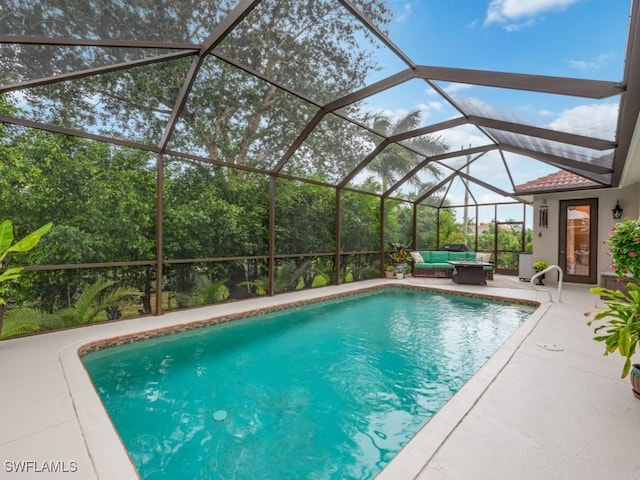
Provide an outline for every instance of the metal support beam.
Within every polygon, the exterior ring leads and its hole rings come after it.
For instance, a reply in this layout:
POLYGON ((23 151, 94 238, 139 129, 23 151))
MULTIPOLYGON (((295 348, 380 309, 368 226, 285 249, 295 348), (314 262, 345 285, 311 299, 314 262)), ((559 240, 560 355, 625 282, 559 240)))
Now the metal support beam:
POLYGON ((338 186, 340 188, 344 187, 363 169, 381 152, 390 144, 389 140, 385 139, 364 159, 342 180, 338 186))
POLYGON ((376 26, 365 15, 361 13, 351 1, 347 0, 339 0, 342 5, 343 5, 381 41, 397 56, 406 64, 411 68, 415 68, 415 64, 399 48, 376 26))
POLYGON ((10 35, 0 34, 0 44, 12 44, 35 45, 84 47, 118 48, 145 49, 193 50, 196 52, 200 49, 200 45, 189 43, 182 43, 136 40, 100 39, 84 39, 65 37, 53 37, 18 35, 10 35))
POLYGON ((622 96, 618 120, 617 133, 618 147, 614 156, 612 186, 616 187, 620 185, 625 163, 634 160, 627 157, 629 153, 633 136, 640 110, 640 0, 633 0, 630 18, 630 27, 623 79, 626 85, 626 91, 622 96))
POLYGON ((381 92, 414 78, 413 70, 407 69, 386 78, 354 92, 325 105, 325 111, 333 111, 342 108, 355 102, 381 92))
POLYGON ((202 44, 198 55, 193 61, 181 88, 159 145, 160 150, 163 152, 166 150, 168 143, 186 103, 187 98, 190 93, 199 71, 206 57, 231 31, 234 27, 246 17, 261 0, 241 0, 227 16, 216 26, 211 34, 202 44))
POLYGON ((428 157, 416 166, 406 174, 382 195, 387 197, 416 174, 429 163, 450 158, 453 158, 466 155, 472 155, 478 153, 488 152, 497 148, 496 144, 484 146, 469 148, 428 157))
POLYGON ((162 154, 158 154, 156 158, 156 278, 155 285, 156 294, 155 301, 155 315, 162 315, 163 269, 163 228, 164 206, 164 158, 162 154))
POLYGON ((543 139, 597 150, 601 151, 616 148, 616 142, 601 139, 532 126, 502 120, 470 115, 467 119, 469 123, 482 127, 490 128, 543 139))
POLYGON ((571 78, 498 72, 455 68, 424 66, 417 66, 415 76, 431 80, 451 82, 501 88, 531 91, 544 93, 600 99, 618 95, 624 92, 624 88, 620 83, 612 82, 571 78))
POLYGON ((58 83, 113 72, 154 64, 195 55, 195 52, 188 50, 179 52, 146 58, 109 65, 82 70, 25 81, 4 86, 0 86, 0 93, 4 93, 19 90, 58 83))
POLYGON ((599 174, 609 174, 613 172, 611 168, 584 161, 575 160, 529 149, 502 144, 500 147, 503 150, 522 155, 531 157, 542 162, 547 163, 565 166, 599 174))

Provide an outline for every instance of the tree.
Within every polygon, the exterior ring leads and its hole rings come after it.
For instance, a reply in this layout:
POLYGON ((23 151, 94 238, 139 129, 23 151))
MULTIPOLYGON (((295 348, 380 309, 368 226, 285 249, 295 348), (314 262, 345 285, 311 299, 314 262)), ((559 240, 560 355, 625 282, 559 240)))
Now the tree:
MULTIPOLYGON (((307 184, 285 180, 277 180, 276 185, 276 202, 275 249, 277 254, 314 253, 329 253, 335 250, 335 190, 312 184, 307 184)), ((280 269, 280 273, 294 275, 289 282, 295 286, 301 278, 305 288, 311 288, 315 279, 319 274, 330 278, 333 267, 333 258, 328 263, 319 258, 305 257, 300 257, 289 260, 294 264, 294 268, 286 269, 280 269)))
MULTIPOLYGON (((364 86, 366 78, 377 65, 373 53, 375 42, 370 32, 356 21, 346 8, 329 0, 309 2, 283 1, 261 2, 216 48, 214 53, 225 56, 276 81, 322 105, 364 86)), ((191 87, 170 143, 172 149, 202 154, 214 160, 269 169, 281 156, 316 111, 317 107, 250 75, 210 54, 199 66, 198 77, 191 87)), ((192 63, 192 58, 181 58, 21 91, 23 103, 30 106, 24 113, 44 121, 96 131, 153 144, 158 143, 192 63)), ((92 39, 136 39, 163 43, 184 42, 200 44, 237 2, 210 2, 203 0, 167 3, 150 0, 106 4, 98 0, 67 0, 45 10, 40 2, 10 2, 4 6, 0 24, 2 31, 13 34, 92 39)), ((132 48, 84 47, 53 48, 33 45, 28 49, 9 44, 0 69, 0 78, 15 82, 26 79, 52 76, 52 72, 82 70, 101 65, 117 64, 156 53, 132 48)), ((383 0, 353 2, 380 28, 384 29, 391 19, 391 11, 383 0)), ((353 144, 349 134, 341 129, 331 131, 334 143, 353 144)), ((319 157, 315 156, 306 166, 319 166, 319 157)), ((317 168, 316 173, 323 174, 326 170, 317 168)), ((332 158, 333 163, 344 160, 332 158)))
POLYGON ((437 232, 438 224, 437 220, 438 214, 438 209, 436 208, 424 205, 419 205, 417 209, 417 233, 416 246, 418 250, 438 250, 437 232))
POLYGON ((352 252, 378 250, 380 249, 380 199, 375 196, 367 194, 346 191, 342 192, 340 213, 341 235, 341 251, 352 252))
MULTIPOLYGON (((41 247, 28 257, 30 264, 41 265, 146 260, 154 259, 155 249, 155 174, 149 163, 149 154, 137 150, 125 149, 91 141, 34 130, 18 130, 14 134, 3 139, 0 148, 0 216, 15 216, 17 229, 31 230, 51 219, 56 226, 41 247)), ((48 311, 72 304, 70 300, 103 273, 93 272, 93 278, 87 278, 86 273, 78 270, 31 273, 20 280, 23 300, 39 298, 48 311)), ((141 270, 129 269, 125 281, 148 293, 142 298, 144 310, 150 312, 149 300, 151 279, 141 270)), ((117 274, 113 271, 113 279, 117 279, 117 274)))
MULTIPOLYGON (((384 192, 418 163, 417 155, 396 143, 387 146, 370 164, 369 169, 380 175, 382 191, 384 192)), ((373 129, 389 137, 417 129, 421 123, 421 111, 413 110, 403 117, 399 118, 395 122, 386 115, 380 113, 373 118, 373 129)), ((444 151, 448 148, 441 137, 436 137, 429 135, 424 135, 405 140, 403 144, 426 155, 435 155, 444 151)), ((428 163, 424 170, 437 179, 441 174, 440 169, 433 163, 428 163)), ((416 175, 409 180, 415 185, 420 185, 420 179, 416 175)))
MULTIPOLYGON (((259 256, 268 253, 269 179, 253 171, 271 171, 319 107, 363 86, 376 63, 373 53, 377 39, 340 4, 327 0, 307 1, 262 2, 197 65, 198 75, 192 85, 187 75, 197 57, 179 58, 25 89, 3 96, 2 112, 156 146, 160 143, 182 87, 190 87, 167 148, 208 158, 215 164, 178 162, 170 155, 164 155, 164 259, 191 259, 228 256, 259 256), (232 64, 237 63, 300 94, 294 96, 232 64), (241 171, 219 165, 242 166, 241 171)), ((0 213, 21 211, 20 229, 36 224, 45 214, 55 221, 57 228, 36 259, 38 264, 68 264, 155 259, 156 171, 155 154, 5 125, 0 140, 0 213), (18 191, 14 199, 6 193, 18 191)), ((8 34, 103 40, 133 39, 167 44, 168 50, 83 46, 6 45, 0 60, 0 79, 5 83, 36 79, 175 52, 173 42, 190 43, 198 47, 238 2, 170 2, 146 0, 106 4, 97 0, 54 0, 45 9, 41 2, 11 2, 3 7, 0 26, 8 34)), ((278 253, 327 252, 334 248, 335 192, 330 189, 284 181, 279 187, 277 237, 278 253), (300 204, 308 206, 303 215, 296 214, 300 204)), ((337 116, 327 113, 283 171, 329 182, 342 178, 362 160, 363 145, 373 145, 371 134, 337 116)), ((23 300, 39 298, 48 313, 67 307, 98 277, 105 276, 142 290, 142 311, 150 313, 153 266, 35 272, 21 283, 23 300)), ((234 286, 264 276, 264 260, 232 261, 214 264, 204 262, 167 265, 164 270, 174 289, 191 292, 200 274, 212 283, 222 279, 235 299, 234 286)), ((351 2, 383 31, 392 14, 383 0, 351 2)), ((333 260, 295 260, 305 287, 331 269, 333 260)), ((379 219, 367 212, 368 220, 354 230, 354 236, 379 227, 379 219)), ((357 110, 351 104, 340 111, 348 116, 357 110)), ((380 202, 373 196, 365 204, 380 202)))
POLYGON ((455 210, 451 208, 443 208, 439 210, 440 218, 440 241, 438 247, 440 248, 444 245, 450 243, 464 243, 464 233, 462 224, 457 222, 455 210))

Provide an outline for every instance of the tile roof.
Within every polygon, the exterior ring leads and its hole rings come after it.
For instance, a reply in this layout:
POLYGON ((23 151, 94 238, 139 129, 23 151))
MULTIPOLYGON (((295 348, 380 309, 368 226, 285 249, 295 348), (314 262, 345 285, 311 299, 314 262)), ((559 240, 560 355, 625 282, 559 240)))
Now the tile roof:
POLYGON ((516 186, 515 189, 516 193, 532 192, 539 191, 564 189, 568 189, 598 186, 597 182, 591 180, 570 172, 562 170, 516 186))

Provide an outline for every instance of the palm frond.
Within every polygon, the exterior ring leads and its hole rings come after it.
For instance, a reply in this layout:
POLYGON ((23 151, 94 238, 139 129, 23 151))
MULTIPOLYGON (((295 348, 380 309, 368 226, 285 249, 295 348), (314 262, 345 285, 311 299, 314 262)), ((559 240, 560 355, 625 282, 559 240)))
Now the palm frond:
POLYGON ((40 326, 37 322, 25 320, 25 321, 19 320, 21 321, 6 323, 8 324, 3 326, 2 332, 0 332, 0 339, 23 335, 37 332, 41 330, 40 326))
POLYGON ((397 134, 402 133, 417 129, 420 125, 422 120, 422 112, 417 109, 411 111, 406 115, 398 120, 393 124, 391 134, 397 134))
POLYGON ((14 336, 37 332, 41 330, 45 319, 48 313, 41 310, 29 307, 14 307, 7 310, 4 316, 3 327, 2 332, 0 332, 0 338, 6 338, 14 336))
POLYGON ((86 324, 91 322, 100 311, 104 308, 99 300, 101 293, 116 283, 112 280, 103 279, 99 279, 87 287, 73 305, 64 313, 65 323, 76 324, 86 324))
POLYGON ((388 116, 381 112, 379 112, 374 116, 372 124, 373 129, 378 132, 389 135, 392 129, 392 124, 388 116))
POLYGON ((143 295, 143 293, 131 287, 123 286, 117 288, 111 289, 105 292, 100 301, 100 310, 108 306, 122 305, 134 297, 138 297, 143 295))

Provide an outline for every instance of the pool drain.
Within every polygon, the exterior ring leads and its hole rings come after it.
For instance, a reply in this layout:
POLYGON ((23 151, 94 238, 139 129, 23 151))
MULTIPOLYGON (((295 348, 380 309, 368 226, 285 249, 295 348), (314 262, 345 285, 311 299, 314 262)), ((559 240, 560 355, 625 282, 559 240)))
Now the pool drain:
POLYGON ((224 410, 219 410, 213 413, 213 419, 218 422, 224 421, 227 417, 227 412, 224 410))
POLYGON ((564 349, 563 347, 556 344, 551 344, 541 343, 537 345, 540 346, 538 347, 551 351, 563 351, 564 349))

